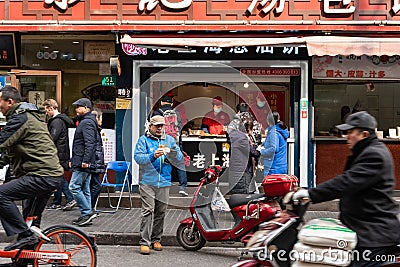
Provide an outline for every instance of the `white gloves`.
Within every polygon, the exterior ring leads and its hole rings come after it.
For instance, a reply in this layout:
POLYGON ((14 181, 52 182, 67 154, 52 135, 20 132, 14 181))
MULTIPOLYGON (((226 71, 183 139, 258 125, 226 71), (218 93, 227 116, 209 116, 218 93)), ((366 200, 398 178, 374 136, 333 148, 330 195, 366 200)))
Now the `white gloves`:
POLYGON ((309 193, 307 189, 299 188, 301 189, 299 189, 294 193, 292 197, 293 201, 297 201, 302 199, 305 198, 309 198, 309 193))

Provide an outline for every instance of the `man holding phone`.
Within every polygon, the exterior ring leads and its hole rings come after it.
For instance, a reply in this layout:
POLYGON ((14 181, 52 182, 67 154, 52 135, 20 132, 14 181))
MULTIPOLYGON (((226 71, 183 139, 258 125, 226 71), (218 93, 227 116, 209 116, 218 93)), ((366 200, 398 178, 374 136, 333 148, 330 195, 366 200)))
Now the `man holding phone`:
POLYGON ((146 255, 150 254, 150 247, 157 251, 162 251, 161 238, 163 231, 164 220, 169 198, 169 189, 172 184, 171 179, 172 162, 176 162, 183 161, 183 156, 174 138, 165 134, 165 120, 163 116, 156 115, 149 119, 149 129, 139 139, 136 145, 134 155, 134 159, 139 166, 139 174, 140 178, 139 189, 142 204, 140 234, 140 253, 146 255))

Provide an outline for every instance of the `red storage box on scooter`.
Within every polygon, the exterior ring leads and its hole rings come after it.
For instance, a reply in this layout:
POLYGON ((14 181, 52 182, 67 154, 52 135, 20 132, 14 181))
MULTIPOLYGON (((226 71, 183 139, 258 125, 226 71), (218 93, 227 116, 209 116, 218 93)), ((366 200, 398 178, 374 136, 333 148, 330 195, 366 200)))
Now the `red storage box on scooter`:
POLYGON ((264 192, 266 196, 271 197, 283 196, 294 189, 294 188, 298 186, 298 179, 297 177, 293 175, 283 174, 274 174, 270 175, 266 175, 262 183, 263 189, 264 187, 264 192))

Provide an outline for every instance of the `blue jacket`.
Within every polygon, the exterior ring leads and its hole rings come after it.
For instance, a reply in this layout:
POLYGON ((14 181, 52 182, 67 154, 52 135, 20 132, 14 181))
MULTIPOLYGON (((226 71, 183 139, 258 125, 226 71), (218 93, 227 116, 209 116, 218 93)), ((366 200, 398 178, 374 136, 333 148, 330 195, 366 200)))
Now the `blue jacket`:
POLYGON ((150 185, 158 187, 166 187, 171 186, 171 173, 172 167, 169 162, 170 160, 183 161, 183 156, 179 147, 176 143, 173 137, 165 134, 159 138, 158 138, 148 132, 139 138, 134 153, 134 159, 139 166, 139 170, 140 184, 150 185), (165 155, 156 159, 154 156, 154 152, 158 149, 160 145, 165 145, 171 149, 171 152, 166 157, 165 155))
POLYGON ((287 140, 289 136, 289 132, 288 129, 282 129, 280 125, 278 124, 275 126, 276 130, 276 147, 275 154, 272 165, 268 174, 287 174, 288 172, 287 151, 287 140))
POLYGON ((82 169, 81 167, 82 163, 87 163, 91 165, 95 164, 96 146, 97 141, 98 127, 95 115, 90 112, 85 114, 78 117, 79 124, 78 125, 75 132, 72 149, 72 155, 71 160, 72 170, 82 171, 89 172, 91 169, 82 169))
POLYGON ((275 125, 273 126, 268 126, 266 130, 268 131, 263 145, 264 148, 261 151, 261 156, 263 157, 264 163, 264 176, 268 175, 274 161, 275 154, 277 150, 277 140, 276 142, 277 136, 276 131, 276 127, 275 125))

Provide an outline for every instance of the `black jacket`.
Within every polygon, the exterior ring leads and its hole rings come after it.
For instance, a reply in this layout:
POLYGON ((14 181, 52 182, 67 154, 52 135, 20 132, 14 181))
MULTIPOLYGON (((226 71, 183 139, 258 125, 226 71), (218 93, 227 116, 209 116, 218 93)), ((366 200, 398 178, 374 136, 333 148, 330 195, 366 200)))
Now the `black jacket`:
POLYGON ((102 129, 99 126, 98 128, 97 134, 96 138, 97 138, 95 154, 95 164, 91 166, 91 172, 94 173, 104 174, 105 172, 106 167, 104 163, 104 150, 102 141, 101 132, 102 129))
POLYGON ((68 128, 72 126, 73 124, 72 120, 68 116, 64 114, 58 114, 48 120, 48 129, 53 140, 56 146, 60 163, 64 170, 68 170, 68 163, 70 159, 69 139, 68 136, 68 128))
POLYGON ((317 203, 336 199, 340 199, 340 220, 348 227, 357 233, 358 241, 358 246, 375 248, 394 245, 400 242, 400 223, 398 218, 399 208, 392 196, 395 185, 395 181, 392 155, 383 143, 379 142, 375 134, 369 137, 360 141, 353 146, 353 155, 349 156, 344 173, 309 190, 310 197, 313 203, 317 203))
POLYGON ((98 129, 96 118, 92 113, 89 112, 77 118, 79 123, 76 129, 73 142, 72 151, 72 156, 71 160, 72 170, 85 171, 89 172, 91 169, 82 169, 81 167, 82 163, 87 163, 91 165, 95 164, 95 155, 97 139, 98 129))

